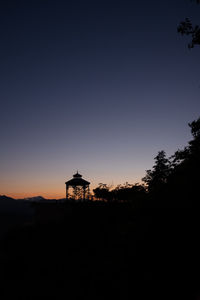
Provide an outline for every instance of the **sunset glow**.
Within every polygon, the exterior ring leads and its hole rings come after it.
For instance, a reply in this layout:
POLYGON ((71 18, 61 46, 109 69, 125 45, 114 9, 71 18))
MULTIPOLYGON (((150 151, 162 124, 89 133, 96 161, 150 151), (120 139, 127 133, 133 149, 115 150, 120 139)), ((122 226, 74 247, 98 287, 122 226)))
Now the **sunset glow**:
POLYGON ((1 101, 0 162, 0 193, 16 197, 28 197, 39 195, 49 198, 63 198, 65 194, 64 182, 72 176, 75 170, 79 169, 83 176, 91 181, 91 190, 101 182, 111 185, 140 182, 146 170, 152 167, 153 159, 159 150, 165 150, 168 156, 172 155, 176 150, 184 147, 191 138, 187 123, 197 118, 200 110, 199 91, 199 70, 197 62, 199 58, 199 51, 189 52, 184 41, 177 33, 177 25, 181 17, 191 11, 194 21, 199 17, 193 5, 188 1, 176 1, 159 4, 155 8, 148 1, 145 5, 131 1, 116 1, 114 11, 112 5, 105 3, 93 5, 88 1, 70 3, 63 1, 57 6, 50 1, 47 8, 45 2, 17 4, 12 6, 3 5, 1 19, 4 29, 1 39, 1 86, 0 97, 1 101))

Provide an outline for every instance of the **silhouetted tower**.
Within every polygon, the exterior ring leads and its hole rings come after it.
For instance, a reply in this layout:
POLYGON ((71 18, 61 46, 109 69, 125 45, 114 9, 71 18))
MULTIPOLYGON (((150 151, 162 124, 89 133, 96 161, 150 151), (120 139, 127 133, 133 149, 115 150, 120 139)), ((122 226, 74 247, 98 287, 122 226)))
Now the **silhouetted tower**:
POLYGON ((71 187, 73 190, 73 195, 75 199, 81 199, 85 200, 86 196, 86 194, 89 194, 89 188, 90 182, 87 181, 82 178, 82 175, 79 174, 77 170, 77 173, 72 176, 74 177, 70 180, 66 182, 65 181, 66 187, 66 198, 68 201, 69 193, 69 188, 71 187))

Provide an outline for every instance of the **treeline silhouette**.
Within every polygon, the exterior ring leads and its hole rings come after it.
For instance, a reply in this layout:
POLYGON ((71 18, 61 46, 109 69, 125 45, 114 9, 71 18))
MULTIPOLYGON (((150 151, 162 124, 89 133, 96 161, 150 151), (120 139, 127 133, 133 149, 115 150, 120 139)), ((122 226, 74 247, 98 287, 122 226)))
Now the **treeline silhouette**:
POLYGON ((159 151, 157 156, 155 158, 155 163, 152 170, 147 170, 146 175, 143 179, 147 186, 148 194, 152 200, 154 205, 165 207, 178 207, 176 208, 186 207, 191 208, 200 206, 199 191, 200 178, 199 174, 200 168, 200 118, 188 124, 193 138, 183 150, 178 150, 169 158, 166 157, 165 151, 159 151))
POLYGON ((200 169, 200 118, 188 124, 193 138, 183 150, 177 150, 171 157, 167 158, 164 150, 159 151, 154 159, 155 163, 151 170, 147 170, 145 177, 142 178, 143 184, 129 184, 128 182, 123 185, 119 185, 113 189, 106 184, 100 183, 98 187, 93 190, 96 199, 108 202, 112 202, 131 203, 137 207, 141 207, 145 206, 150 207, 175 207, 179 208, 184 207, 200 207, 199 191, 200 179, 199 173, 200 169))
POLYGON ((143 200, 146 194, 146 190, 144 185, 136 184, 130 184, 127 182, 123 185, 118 185, 116 188, 112 189, 106 184, 100 183, 98 187, 93 190, 95 198, 99 200, 105 201, 107 202, 134 203, 136 204, 136 200, 143 200))

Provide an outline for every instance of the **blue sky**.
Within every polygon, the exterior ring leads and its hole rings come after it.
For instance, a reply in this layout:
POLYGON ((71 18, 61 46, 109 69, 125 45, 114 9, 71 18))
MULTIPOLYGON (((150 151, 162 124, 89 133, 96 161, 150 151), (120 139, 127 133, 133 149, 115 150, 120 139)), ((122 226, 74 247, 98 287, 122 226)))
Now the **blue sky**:
POLYGON ((0 153, 0 193, 18 197, 25 196, 40 195, 53 198, 65 196, 64 182, 72 176, 77 169, 94 187, 100 182, 111 184, 139 182, 144 175, 146 170, 152 167, 154 158, 159 150, 165 150, 169 157, 179 148, 184 147, 191 138, 188 123, 199 117, 200 107, 199 95, 200 91, 200 73, 198 65, 200 54, 199 46, 189 51, 187 45, 188 39, 177 34, 177 25, 186 17, 191 17, 194 22, 198 23, 200 7, 189 1, 146 1, 78 1, 9 1, 1 2, 1 13, 0 76, 1 82, 0 97, 1 101, 0 138, 1 142, 0 153))

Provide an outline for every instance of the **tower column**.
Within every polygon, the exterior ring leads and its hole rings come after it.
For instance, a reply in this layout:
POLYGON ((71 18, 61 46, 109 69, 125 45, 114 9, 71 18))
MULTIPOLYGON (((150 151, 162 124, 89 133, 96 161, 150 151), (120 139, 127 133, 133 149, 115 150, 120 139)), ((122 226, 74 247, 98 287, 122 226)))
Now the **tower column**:
POLYGON ((85 201, 86 190, 86 186, 83 186, 83 200, 85 201))
POLYGON ((68 200, 68 190, 69 186, 67 184, 66 186, 66 200, 68 200))
POLYGON ((90 200, 90 189, 88 184, 87 190, 88 196, 88 200, 90 200))

